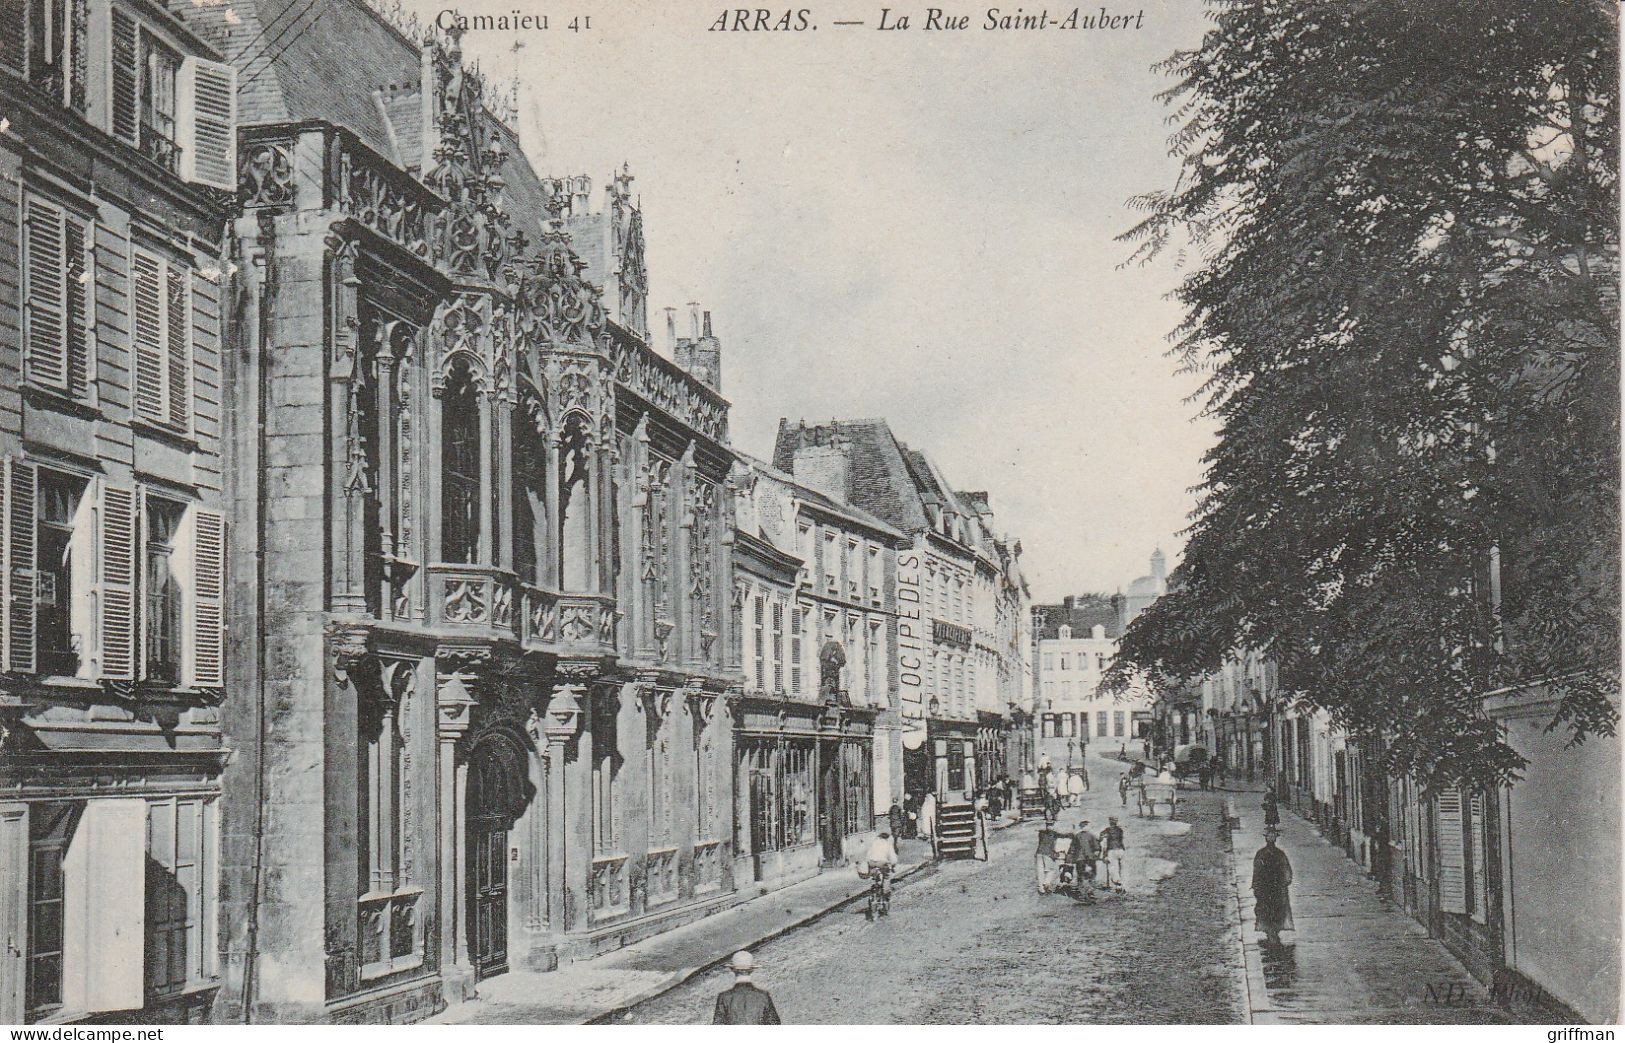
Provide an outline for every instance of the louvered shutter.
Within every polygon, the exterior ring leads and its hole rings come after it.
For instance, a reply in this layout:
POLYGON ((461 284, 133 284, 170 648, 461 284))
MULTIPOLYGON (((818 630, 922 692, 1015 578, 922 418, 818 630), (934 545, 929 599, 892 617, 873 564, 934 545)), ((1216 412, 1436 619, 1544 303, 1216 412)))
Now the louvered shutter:
POLYGON ((66 299, 65 362, 65 387, 74 397, 83 397, 88 394, 91 353, 91 330, 90 305, 93 298, 94 273, 93 236, 90 226, 69 216, 64 223, 64 263, 66 299))
POLYGON ((1473 880, 1473 900, 1471 914, 1473 919, 1480 923, 1486 923, 1489 894, 1488 868, 1485 813, 1486 803, 1482 793, 1476 792, 1471 797, 1471 814, 1469 830, 1473 880))
POLYGON ((0 63, 19 73, 24 72, 24 52, 26 36, 25 7, 23 0, 0 0, 0 63))
POLYGON ((150 254, 135 252, 132 267, 134 378, 134 402, 137 415, 161 423, 167 419, 163 389, 165 358, 164 330, 165 304, 164 274, 162 262, 150 254))
POLYGON ((35 667, 36 633, 35 619, 36 587, 36 528, 37 470, 31 462, 13 458, 8 464, 6 471, 6 618, 5 669, 12 672, 33 672, 35 667))
POLYGON ((167 362, 166 409, 168 423, 182 429, 189 429, 191 416, 191 307, 191 276, 187 269, 170 264, 167 268, 165 333, 167 362))
POLYGON ((1454 787, 1440 792, 1435 799, 1437 819, 1438 880, 1441 912, 1461 914, 1466 912, 1465 859, 1465 846, 1463 826, 1463 808, 1460 791, 1454 787))
POLYGON ((136 650, 136 614, 135 585, 137 558, 136 530, 138 499, 136 492, 103 484, 100 489, 99 546, 100 613, 98 636, 100 655, 100 677, 105 680, 133 680, 135 676, 136 650))
POLYGON ((112 17, 111 64, 111 130, 114 135, 132 145, 139 144, 138 100, 139 70, 138 26, 136 22, 120 9, 115 8, 112 17))
POLYGON ((66 383, 65 333, 66 275, 63 263, 63 213, 59 208, 31 197, 27 202, 25 225, 25 289, 26 341, 25 374, 28 379, 56 387, 64 387, 66 383))
POLYGON ((189 56, 183 60, 178 76, 178 110, 177 139, 181 149, 180 174, 187 180, 225 190, 235 190, 235 161, 236 73, 232 66, 189 56))
POLYGON ((219 687, 223 682, 223 612, 225 549, 225 522, 221 512, 196 507, 193 513, 191 561, 192 583, 190 685, 196 687, 219 687))

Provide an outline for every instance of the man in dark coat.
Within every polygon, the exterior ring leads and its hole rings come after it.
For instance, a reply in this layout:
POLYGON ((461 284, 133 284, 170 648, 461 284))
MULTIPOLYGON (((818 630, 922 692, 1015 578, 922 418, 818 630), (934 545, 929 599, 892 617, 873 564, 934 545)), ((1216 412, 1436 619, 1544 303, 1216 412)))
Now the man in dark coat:
POLYGON ((755 965, 751 952, 742 950, 735 953, 730 962, 730 966, 735 976, 735 984, 718 995, 712 1024, 725 1025, 778 1025, 780 1020, 770 994, 752 983, 751 978, 755 965))
POLYGON ((1255 897, 1255 919, 1259 929, 1271 944, 1280 945, 1280 932, 1294 929, 1289 899, 1289 888, 1292 881, 1292 869, 1287 854, 1276 846, 1277 830, 1265 829, 1265 844, 1255 855, 1253 866, 1252 887, 1255 897))
POLYGON ((900 840, 905 836, 906 815, 901 806, 894 799, 887 814, 887 818, 893 838, 900 840))

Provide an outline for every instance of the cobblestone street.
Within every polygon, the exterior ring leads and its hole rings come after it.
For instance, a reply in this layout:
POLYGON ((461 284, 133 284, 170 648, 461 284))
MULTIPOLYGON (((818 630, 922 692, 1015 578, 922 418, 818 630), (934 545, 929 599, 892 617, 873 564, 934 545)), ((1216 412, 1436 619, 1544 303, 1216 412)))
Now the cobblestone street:
MULTIPOLYGON (((1130 891, 1085 907, 1064 896, 1036 894, 1033 859, 1037 826, 1027 823, 996 835, 989 862, 953 862, 919 875, 898 887, 889 919, 870 925, 859 908, 847 908, 757 949, 758 983, 770 990, 786 1023, 1233 1023, 1245 1020, 1227 853, 1219 833, 1223 795, 1195 793, 1177 822, 1143 820, 1117 805, 1115 762, 1090 760, 1096 785, 1082 809, 1097 830, 1115 813, 1127 831, 1130 891)), ((732 982, 724 969, 707 973, 626 1013, 623 1023, 709 1023, 716 994, 732 982)), ((1081 812, 1066 812, 1060 823, 1070 828, 1081 812)))

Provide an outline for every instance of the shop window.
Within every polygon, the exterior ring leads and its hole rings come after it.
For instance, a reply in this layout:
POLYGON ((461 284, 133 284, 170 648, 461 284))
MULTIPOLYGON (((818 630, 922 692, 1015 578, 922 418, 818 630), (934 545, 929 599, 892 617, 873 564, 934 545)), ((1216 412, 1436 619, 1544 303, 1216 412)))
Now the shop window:
POLYGON ((29 1020, 36 1021, 61 1007, 63 999, 65 897, 64 858, 77 816, 78 806, 73 804, 39 803, 31 806, 29 814, 28 925, 25 977, 25 1002, 29 1020))
POLYGON ((214 855, 216 840, 216 804, 211 800, 180 798, 152 802, 148 804, 146 878, 146 987, 149 998, 167 995, 201 984, 213 976, 215 935, 214 855))

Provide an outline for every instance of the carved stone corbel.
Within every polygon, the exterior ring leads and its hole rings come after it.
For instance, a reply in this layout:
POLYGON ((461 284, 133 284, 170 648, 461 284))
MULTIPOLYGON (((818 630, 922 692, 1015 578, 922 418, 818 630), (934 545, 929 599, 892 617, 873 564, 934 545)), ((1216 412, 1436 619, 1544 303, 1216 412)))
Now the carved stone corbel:
POLYGON ((582 685, 563 684, 555 687, 546 708, 542 728, 550 743, 565 743, 576 737, 579 731, 582 717, 581 698, 587 691, 582 685))

